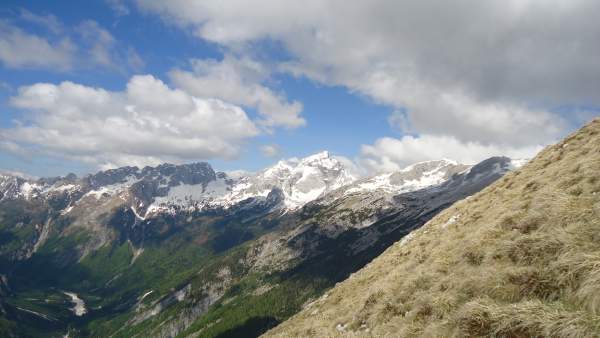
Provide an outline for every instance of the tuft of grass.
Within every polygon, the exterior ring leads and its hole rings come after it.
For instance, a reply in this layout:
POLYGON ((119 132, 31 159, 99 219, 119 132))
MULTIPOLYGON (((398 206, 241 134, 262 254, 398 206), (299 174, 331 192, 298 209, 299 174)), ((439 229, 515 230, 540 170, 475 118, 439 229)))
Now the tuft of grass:
POLYGON ((597 318, 581 311, 575 311, 568 309, 561 303, 545 303, 538 300, 527 300, 507 306, 503 304, 498 304, 489 299, 478 299, 465 304, 459 309, 456 319, 458 329, 460 333, 469 336, 514 337, 562 337, 566 338, 591 337, 597 336, 600 326, 597 318))

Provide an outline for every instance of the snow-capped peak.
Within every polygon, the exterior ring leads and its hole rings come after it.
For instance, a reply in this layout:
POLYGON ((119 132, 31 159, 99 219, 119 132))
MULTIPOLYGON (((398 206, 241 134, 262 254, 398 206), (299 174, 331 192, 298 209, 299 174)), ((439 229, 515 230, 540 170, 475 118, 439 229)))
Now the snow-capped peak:
POLYGON ((242 178, 232 189, 231 193, 216 202, 225 206, 232 205, 252 197, 265 197, 274 189, 281 189, 283 196, 283 206, 288 209, 295 209, 319 197, 328 192, 353 182, 356 178, 347 172, 342 163, 330 155, 328 151, 324 151, 301 159, 294 158, 280 161, 271 167, 267 168, 253 176, 242 178))
POLYGON ((334 157, 330 155, 329 151, 323 151, 316 154, 307 157, 301 160, 299 166, 316 166, 328 169, 329 170, 337 170, 342 169, 346 170, 341 162, 334 157))
POLYGON ((330 158, 330 154, 329 152, 325 150, 308 156, 301 160, 304 162, 311 162, 317 160, 329 159, 330 158))
POLYGON ((433 160, 418 162, 405 167, 398 172, 408 172, 417 170, 422 169, 432 169, 441 168, 447 166, 454 166, 459 164, 458 162, 450 159, 442 159, 438 160, 433 160))
POLYGON ((172 206, 185 207, 217 207, 228 208, 251 198, 266 201, 272 192, 278 192, 270 198, 280 199, 278 206, 287 209, 295 209, 335 189, 353 182, 356 178, 349 174, 341 163, 325 151, 300 159, 294 158, 279 161, 274 165, 254 174, 233 178, 223 173, 221 178, 218 174, 216 179, 202 186, 190 185, 171 186, 165 196, 155 198, 154 202, 147 209, 152 212, 168 209, 172 206))
MULTIPOLYGON (((231 175, 221 172, 216 172, 206 163, 196 163, 181 165, 165 164, 154 167, 124 167, 101 172, 81 178, 71 175, 53 178, 28 179, 8 174, 0 174, 0 200, 19 198, 29 199, 60 195, 67 201, 68 206, 76 206, 80 199, 92 201, 116 196, 128 202, 144 218, 147 213, 174 211, 181 209, 229 208, 243 201, 266 203, 270 208, 296 209, 333 191, 335 196, 374 191, 394 194, 412 191, 440 184, 455 174, 466 170, 472 167, 446 159, 415 163, 398 171, 357 180, 340 161, 326 150, 300 159, 294 158, 279 161, 275 165, 253 174, 235 173, 231 175)), ((511 168, 521 166, 524 160, 513 160, 511 168)))
POLYGON ((379 190, 388 193, 401 193, 413 191, 440 184, 456 173, 466 170, 472 166, 460 164, 455 161, 446 159, 420 162, 408 166, 398 171, 379 175, 357 181, 345 190, 344 194, 358 193, 368 191, 379 190))

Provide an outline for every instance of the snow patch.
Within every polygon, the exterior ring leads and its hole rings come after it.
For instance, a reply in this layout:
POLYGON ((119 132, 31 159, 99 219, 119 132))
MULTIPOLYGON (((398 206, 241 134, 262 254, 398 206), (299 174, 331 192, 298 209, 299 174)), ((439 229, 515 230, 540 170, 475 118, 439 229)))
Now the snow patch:
POLYGON ((414 232, 415 231, 411 232, 406 235, 400 240, 399 245, 400 247, 404 246, 410 242, 414 237, 414 232))
POLYGON ((132 205, 130 208, 132 212, 133 212, 136 217, 137 218, 143 221, 145 220, 145 215, 143 216, 140 215, 132 205))
POLYGON ((87 313, 87 309, 83 300, 79 298, 77 294, 76 293, 63 291, 63 293, 71 298, 71 302, 73 303, 73 308, 71 308, 71 311, 77 316, 82 316, 86 314, 87 313))
POLYGON ((273 189, 282 189, 285 209, 295 209, 331 191, 355 181, 354 177, 347 172, 341 163, 327 152, 322 152, 302 159, 295 158, 279 161, 273 166, 264 170, 253 176, 244 177, 231 187, 227 193, 210 201, 209 205, 227 208, 249 198, 266 198, 273 189))
POLYGON ((343 195, 380 190, 389 193, 397 194, 410 192, 441 184, 447 179, 447 168, 458 165, 455 161, 444 159, 445 160, 420 162, 409 166, 397 172, 387 173, 364 180, 345 191, 343 195), (432 169, 422 172, 417 178, 409 179, 401 179, 393 183, 393 177, 397 174, 401 177, 419 169, 419 167, 427 166, 435 165, 432 169))
POLYGON ((345 332, 347 328, 348 324, 342 324, 340 323, 336 325, 336 330, 340 332, 345 332))
POLYGON ((133 255, 130 262, 130 266, 134 264, 134 263, 140 255, 144 252, 144 248, 142 247, 136 249, 131 241, 131 240, 128 239, 127 241, 133 254, 133 255))
POLYGON ((185 208, 193 208, 197 207, 201 208, 212 201, 220 200, 232 190, 226 178, 218 178, 214 181, 210 181, 206 186, 202 184, 191 185, 187 184, 183 184, 171 187, 170 188, 166 196, 155 198, 153 203, 148 208, 148 212, 154 212, 163 210, 167 210, 174 206, 185 208))
POLYGON ((139 298, 139 302, 141 302, 148 296, 154 292, 154 290, 151 290, 145 293, 139 298))
POLYGON ((109 185, 103 186, 96 190, 92 190, 86 193, 83 197, 92 196, 98 199, 105 195, 112 196, 125 190, 131 186, 139 180, 134 176, 128 176, 125 182, 109 185))
POLYGON ((530 160, 528 159, 511 159, 510 164, 510 169, 512 170, 521 168, 524 165, 530 160))
POLYGON ((450 219, 443 224, 440 225, 440 228, 444 229, 448 227, 448 226, 453 224, 457 222, 460 218, 460 214, 456 214, 458 215, 453 215, 450 219))
POLYGON ((72 211, 73 207, 74 206, 68 206, 67 208, 63 209, 60 213, 61 215, 65 215, 72 211))
POLYGON ((66 191, 70 192, 75 191, 81 188, 79 185, 73 184, 64 184, 62 185, 57 185, 59 186, 54 185, 50 187, 45 191, 46 193, 55 192, 66 192, 66 191))
POLYGON ((41 186, 37 184, 28 182, 24 182, 20 187, 20 193, 25 199, 29 199, 38 195, 42 187, 43 186, 41 186))

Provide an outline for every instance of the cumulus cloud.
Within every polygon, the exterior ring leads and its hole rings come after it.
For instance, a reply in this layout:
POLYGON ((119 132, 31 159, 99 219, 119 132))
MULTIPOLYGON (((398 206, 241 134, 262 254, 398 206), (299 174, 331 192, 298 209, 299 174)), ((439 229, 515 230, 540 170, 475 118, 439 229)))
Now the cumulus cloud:
POLYGON ((288 102, 282 94, 275 92, 262 84, 268 79, 270 72, 264 65, 249 58, 237 58, 231 55, 227 55, 220 61, 209 59, 195 59, 191 61, 192 71, 187 71, 176 69, 170 72, 170 78, 177 86, 199 97, 216 97, 237 104, 256 109, 261 117, 259 123, 267 128, 281 127, 288 128, 295 128, 306 125, 306 121, 300 116, 302 109, 302 104, 296 101, 288 102))
POLYGON ((280 156, 281 152, 281 148, 276 144, 267 144, 269 145, 264 145, 260 147, 260 150, 263 155, 263 156, 267 157, 272 158, 280 156))
POLYGON ((225 5, 219 0, 209 0, 198 2, 176 1, 137 0, 138 7, 146 11, 156 13, 169 22, 191 30, 200 38, 219 44, 231 50, 239 51, 265 40, 277 41, 291 56, 279 64, 278 70, 309 78, 327 85, 340 85, 404 112, 390 117, 390 123, 404 132, 422 137, 412 146, 422 146, 421 152, 433 151, 425 140, 452 140, 451 147, 463 147, 460 154, 475 150, 482 154, 487 150, 535 149, 562 136, 577 123, 571 113, 556 114, 554 108, 567 105, 585 105, 600 106, 597 90, 600 86, 600 64, 596 61, 600 50, 597 38, 600 34, 600 23, 594 14, 600 12, 600 2, 589 0, 560 1, 556 0, 459 1, 407 1, 385 0, 361 1, 330 1, 232 0, 225 5))
POLYGON ((5 149, 13 148, 13 152, 31 151, 83 162, 103 168, 125 165, 146 165, 164 162, 178 162, 216 158, 230 158, 235 157, 244 141, 258 134, 258 129, 241 108, 216 99, 203 99, 195 97, 181 90, 169 88, 166 84, 150 75, 132 77, 123 92, 114 92, 69 82, 58 84, 41 83, 20 88, 18 94, 10 100, 14 106, 27 112, 27 116, 11 128, 0 129, 0 144, 6 145, 5 149))
POLYGON ((447 158, 466 164, 474 164, 484 159, 494 156, 507 156, 513 158, 530 158, 540 150, 541 146, 518 147, 518 148, 508 146, 486 145, 476 142, 462 142, 453 137, 447 136, 421 135, 417 136, 405 136, 399 139, 387 137, 379 139, 372 145, 363 145, 358 163, 364 170, 370 173, 387 172, 395 171, 417 162, 447 158))

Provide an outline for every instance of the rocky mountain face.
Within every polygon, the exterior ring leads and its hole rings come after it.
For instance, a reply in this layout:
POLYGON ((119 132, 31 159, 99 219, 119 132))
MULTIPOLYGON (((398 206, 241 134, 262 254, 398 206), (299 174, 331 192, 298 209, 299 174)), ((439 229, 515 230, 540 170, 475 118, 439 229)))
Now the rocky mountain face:
MULTIPOLYGON (((118 206, 133 214, 130 226, 158 214, 167 213, 174 215, 182 211, 219 210, 243 206, 247 209, 253 205, 263 208, 268 205, 270 210, 281 209, 289 210, 298 208, 310 201, 354 180, 346 171, 341 164, 325 151, 301 160, 281 161, 274 166, 255 175, 232 179, 223 172, 215 172, 208 163, 196 163, 180 165, 164 164, 154 167, 125 167, 103 171, 81 178, 72 174, 65 177, 30 179, 9 175, 0 175, 0 201, 21 201, 32 204, 48 206, 56 215, 48 215, 49 219, 53 217, 74 218, 71 223, 96 232, 93 246, 81 249, 86 253, 104 245, 114 236, 95 224, 100 213, 106 214, 118 206)), ((43 225, 35 224, 38 239, 33 239, 33 246, 40 246, 47 237, 42 236, 43 225)), ((31 251, 24 256, 31 256, 31 251)))
POLYGON ((359 179, 353 177, 335 157, 323 152, 306 158, 286 160, 252 175, 234 177, 215 171, 206 163, 179 165, 165 164, 155 167, 126 167, 105 171, 79 178, 74 175, 54 178, 30 179, 9 175, 0 175, 0 312, 0 332, 8 336, 40 336, 42 331, 79 336, 132 336, 138 334, 161 337, 173 337, 177 334, 207 336, 239 336, 239 332, 257 335, 298 311, 304 302, 317 296, 369 262, 389 246, 451 204, 482 189, 505 174, 514 165, 508 158, 492 158, 474 166, 463 165, 447 160, 418 163, 397 172, 359 179))
MULTIPOLYGON (((326 272, 328 266, 336 266, 334 272, 336 281, 378 255, 384 249, 421 225, 430 218, 453 203, 481 190, 502 176, 512 168, 511 160, 505 157, 494 157, 466 169, 462 166, 454 164, 440 170, 451 172, 456 170, 465 169, 449 176, 447 180, 419 189, 399 188, 404 193, 392 194, 386 189, 344 195, 331 203, 323 203, 329 196, 307 204, 303 210, 295 215, 294 228, 284 234, 276 240, 286 242, 267 260, 275 266, 306 265, 312 269, 319 264, 326 272), (338 264, 350 265, 348 269, 338 264), (278 260, 283 256, 285 261, 278 260)), ((431 166, 439 169, 439 163, 427 163, 416 167, 431 166)), ((259 252, 263 257, 268 256, 263 252, 259 252)))
POLYGON ((248 199, 263 200, 276 189, 281 195, 281 203, 280 208, 290 210, 296 209, 313 200, 327 193, 352 182, 356 179, 344 168, 342 164, 327 152, 323 152, 301 159, 292 159, 284 161, 280 161, 275 165, 252 175, 240 177, 235 180, 228 179, 224 173, 208 188, 209 194, 201 195, 196 194, 199 190, 192 186, 176 189, 169 193, 167 197, 159 199, 152 210, 168 209, 173 206, 182 205, 182 201, 188 200, 201 203, 205 208, 228 208, 248 199), (219 182, 224 179, 225 185, 219 182))
MULTIPOLYGON (((600 224, 600 119, 597 119, 556 145, 549 146, 524 166, 483 189, 445 209, 423 226, 389 247, 383 254, 314 301, 305 304, 302 311, 267 333, 264 337, 336 336, 361 337, 596 337, 600 335, 598 305, 600 248, 597 241, 600 224)), ((473 168, 459 179, 442 184, 448 186, 462 186, 470 180, 501 169, 497 160, 489 160, 473 168)))
POLYGON ((256 176, 241 182, 249 187, 244 191, 259 191, 262 189, 270 190, 270 186, 278 187, 283 193, 285 199, 284 203, 287 208, 295 209, 302 206, 307 203, 336 189, 353 182, 356 178, 349 174, 342 164, 334 158, 330 156, 328 152, 323 152, 308 157, 301 160, 296 160, 280 161, 274 166, 263 171, 256 176))
MULTIPOLYGON (((397 194, 416 190, 439 184, 449 179, 452 175, 468 169, 471 166, 460 164, 450 160, 437 160, 417 163, 398 171, 375 176, 362 179, 344 187, 340 192, 345 195, 359 193, 369 193, 373 191, 381 191, 390 194, 397 194)), ((332 195, 331 198, 337 198, 337 195, 332 195)))

